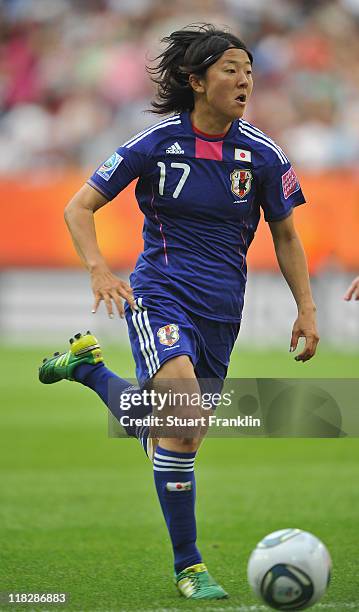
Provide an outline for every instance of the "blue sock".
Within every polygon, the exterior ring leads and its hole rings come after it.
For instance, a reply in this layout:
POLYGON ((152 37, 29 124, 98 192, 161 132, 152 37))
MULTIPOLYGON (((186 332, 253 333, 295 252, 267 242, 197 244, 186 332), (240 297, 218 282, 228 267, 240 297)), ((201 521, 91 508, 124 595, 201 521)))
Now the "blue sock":
POLYGON ((202 558, 196 546, 196 540, 195 499, 196 493, 194 469, 195 452, 185 453, 170 451, 158 446, 155 453, 154 462, 154 478, 158 496, 173 546, 175 571, 177 574, 184 569, 195 564, 202 562, 202 558))
MULTIPOLYGON (((143 418, 152 412, 152 407, 148 405, 142 405, 136 406, 132 405, 130 409, 121 408, 120 403, 121 394, 125 392, 128 394, 139 392, 139 388, 129 384, 127 380, 121 378, 106 367, 102 362, 96 365, 88 364, 81 364, 75 369, 74 374, 75 380, 90 388, 96 392, 118 421, 121 416, 127 415, 131 418, 143 418)), ((148 432, 148 427, 140 427, 133 425, 124 427, 127 434, 132 437, 137 437, 140 441, 146 452, 148 432), (141 432, 141 437, 137 434, 141 432)))

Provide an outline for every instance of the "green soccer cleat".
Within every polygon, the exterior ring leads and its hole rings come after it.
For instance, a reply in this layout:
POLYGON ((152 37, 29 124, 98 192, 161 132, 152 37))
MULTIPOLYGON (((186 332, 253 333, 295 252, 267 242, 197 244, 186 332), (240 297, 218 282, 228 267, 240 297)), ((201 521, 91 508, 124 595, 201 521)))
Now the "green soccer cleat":
POLYGON ((54 353, 53 357, 44 359, 42 365, 39 369, 39 381, 45 384, 52 384, 64 379, 70 380, 74 380, 74 371, 77 366, 85 363, 94 365, 98 363, 103 362, 103 358, 100 346, 96 337, 92 335, 89 330, 83 336, 80 332, 70 339, 70 351, 63 353, 54 353))
POLYGON ((200 563, 185 569, 175 576, 176 585, 181 595, 190 599, 219 599, 228 598, 228 595, 221 586, 219 586, 208 572, 206 565, 202 563, 200 563))

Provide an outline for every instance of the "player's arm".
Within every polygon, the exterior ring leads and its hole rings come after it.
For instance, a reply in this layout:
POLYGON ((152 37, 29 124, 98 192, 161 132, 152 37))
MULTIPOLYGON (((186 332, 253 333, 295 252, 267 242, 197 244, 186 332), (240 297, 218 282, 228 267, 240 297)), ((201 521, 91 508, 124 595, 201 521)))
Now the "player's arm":
POLYGON ((357 277, 356 277, 348 288, 348 289, 345 295, 344 296, 345 301, 349 301, 354 297, 355 300, 359 300, 359 276, 357 277))
POLYGON ((319 339, 316 323, 316 310, 311 291, 307 263, 303 247, 294 226, 293 214, 291 214, 283 220, 269 222, 277 258, 281 271, 289 286, 296 302, 298 310, 298 316, 293 327, 290 346, 290 350, 293 351, 297 348, 299 337, 305 337, 305 346, 303 350, 299 355, 294 358, 298 361, 306 361, 313 357, 315 353, 319 339))
POLYGON ((105 302, 108 314, 112 319, 113 315, 113 301, 116 305, 120 316, 124 317, 124 311, 122 298, 128 301, 133 306, 133 295, 131 287, 125 282, 116 277, 109 268, 99 248, 97 240, 94 219, 94 213, 108 202, 107 198, 89 184, 85 184, 75 195, 65 208, 65 220, 69 229, 75 248, 90 274, 92 287, 95 299, 93 309, 95 313, 101 301, 105 302))

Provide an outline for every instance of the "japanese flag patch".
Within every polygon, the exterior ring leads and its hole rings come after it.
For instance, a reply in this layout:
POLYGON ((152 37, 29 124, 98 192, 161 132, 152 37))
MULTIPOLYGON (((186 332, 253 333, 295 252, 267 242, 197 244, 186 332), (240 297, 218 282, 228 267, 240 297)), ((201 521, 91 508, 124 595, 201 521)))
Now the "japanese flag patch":
POLYGON ((191 481, 188 481, 184 482, 167 482, 166 485, 166 489, 171 492, 175 492, 186 491, 192 490, 192 483, 191 481))
POLYGON ((282 186, 284 198, 287 199, 290 195, 294 193, 300 189, 300 185, 295 172, 291 166, 288 171, 282 176, 282 186))
POLYGON ((234 156, 235 160, 247 162, 251 162, 251 152, 247 150, 236 148, 235 147, 235 152, 234 156))
POLYGON ((119 165, 124 159, 116 152, 109 158, 104 162, 96 172, 98 174, 105 180, 108 181, 111 177, 119 165))

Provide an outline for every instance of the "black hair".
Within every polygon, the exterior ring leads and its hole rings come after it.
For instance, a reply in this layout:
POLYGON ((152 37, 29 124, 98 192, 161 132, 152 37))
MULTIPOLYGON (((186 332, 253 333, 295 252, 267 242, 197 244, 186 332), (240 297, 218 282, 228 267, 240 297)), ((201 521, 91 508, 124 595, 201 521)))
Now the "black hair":
POLYGON ((168 36, 163 38, 160 42, 168 44, 165 50, 153 60, 159 62, 153 67, 146 67, 151 79, 157 86, 156 98, 151 102, 151 112, 164 115, 176 112, 191 111, 194 107, 194 93, 189 81, 189 74, 195 74, 199 77, 203 76, 208 68, 217 61, 228 48, 235 48, 244 50, 247 54, 252 65, 253 57, 243 41, 233 34, 224 30, 220 30, 210 23, 204 24, 194 24, 180 30, 173 32, 168 36))

